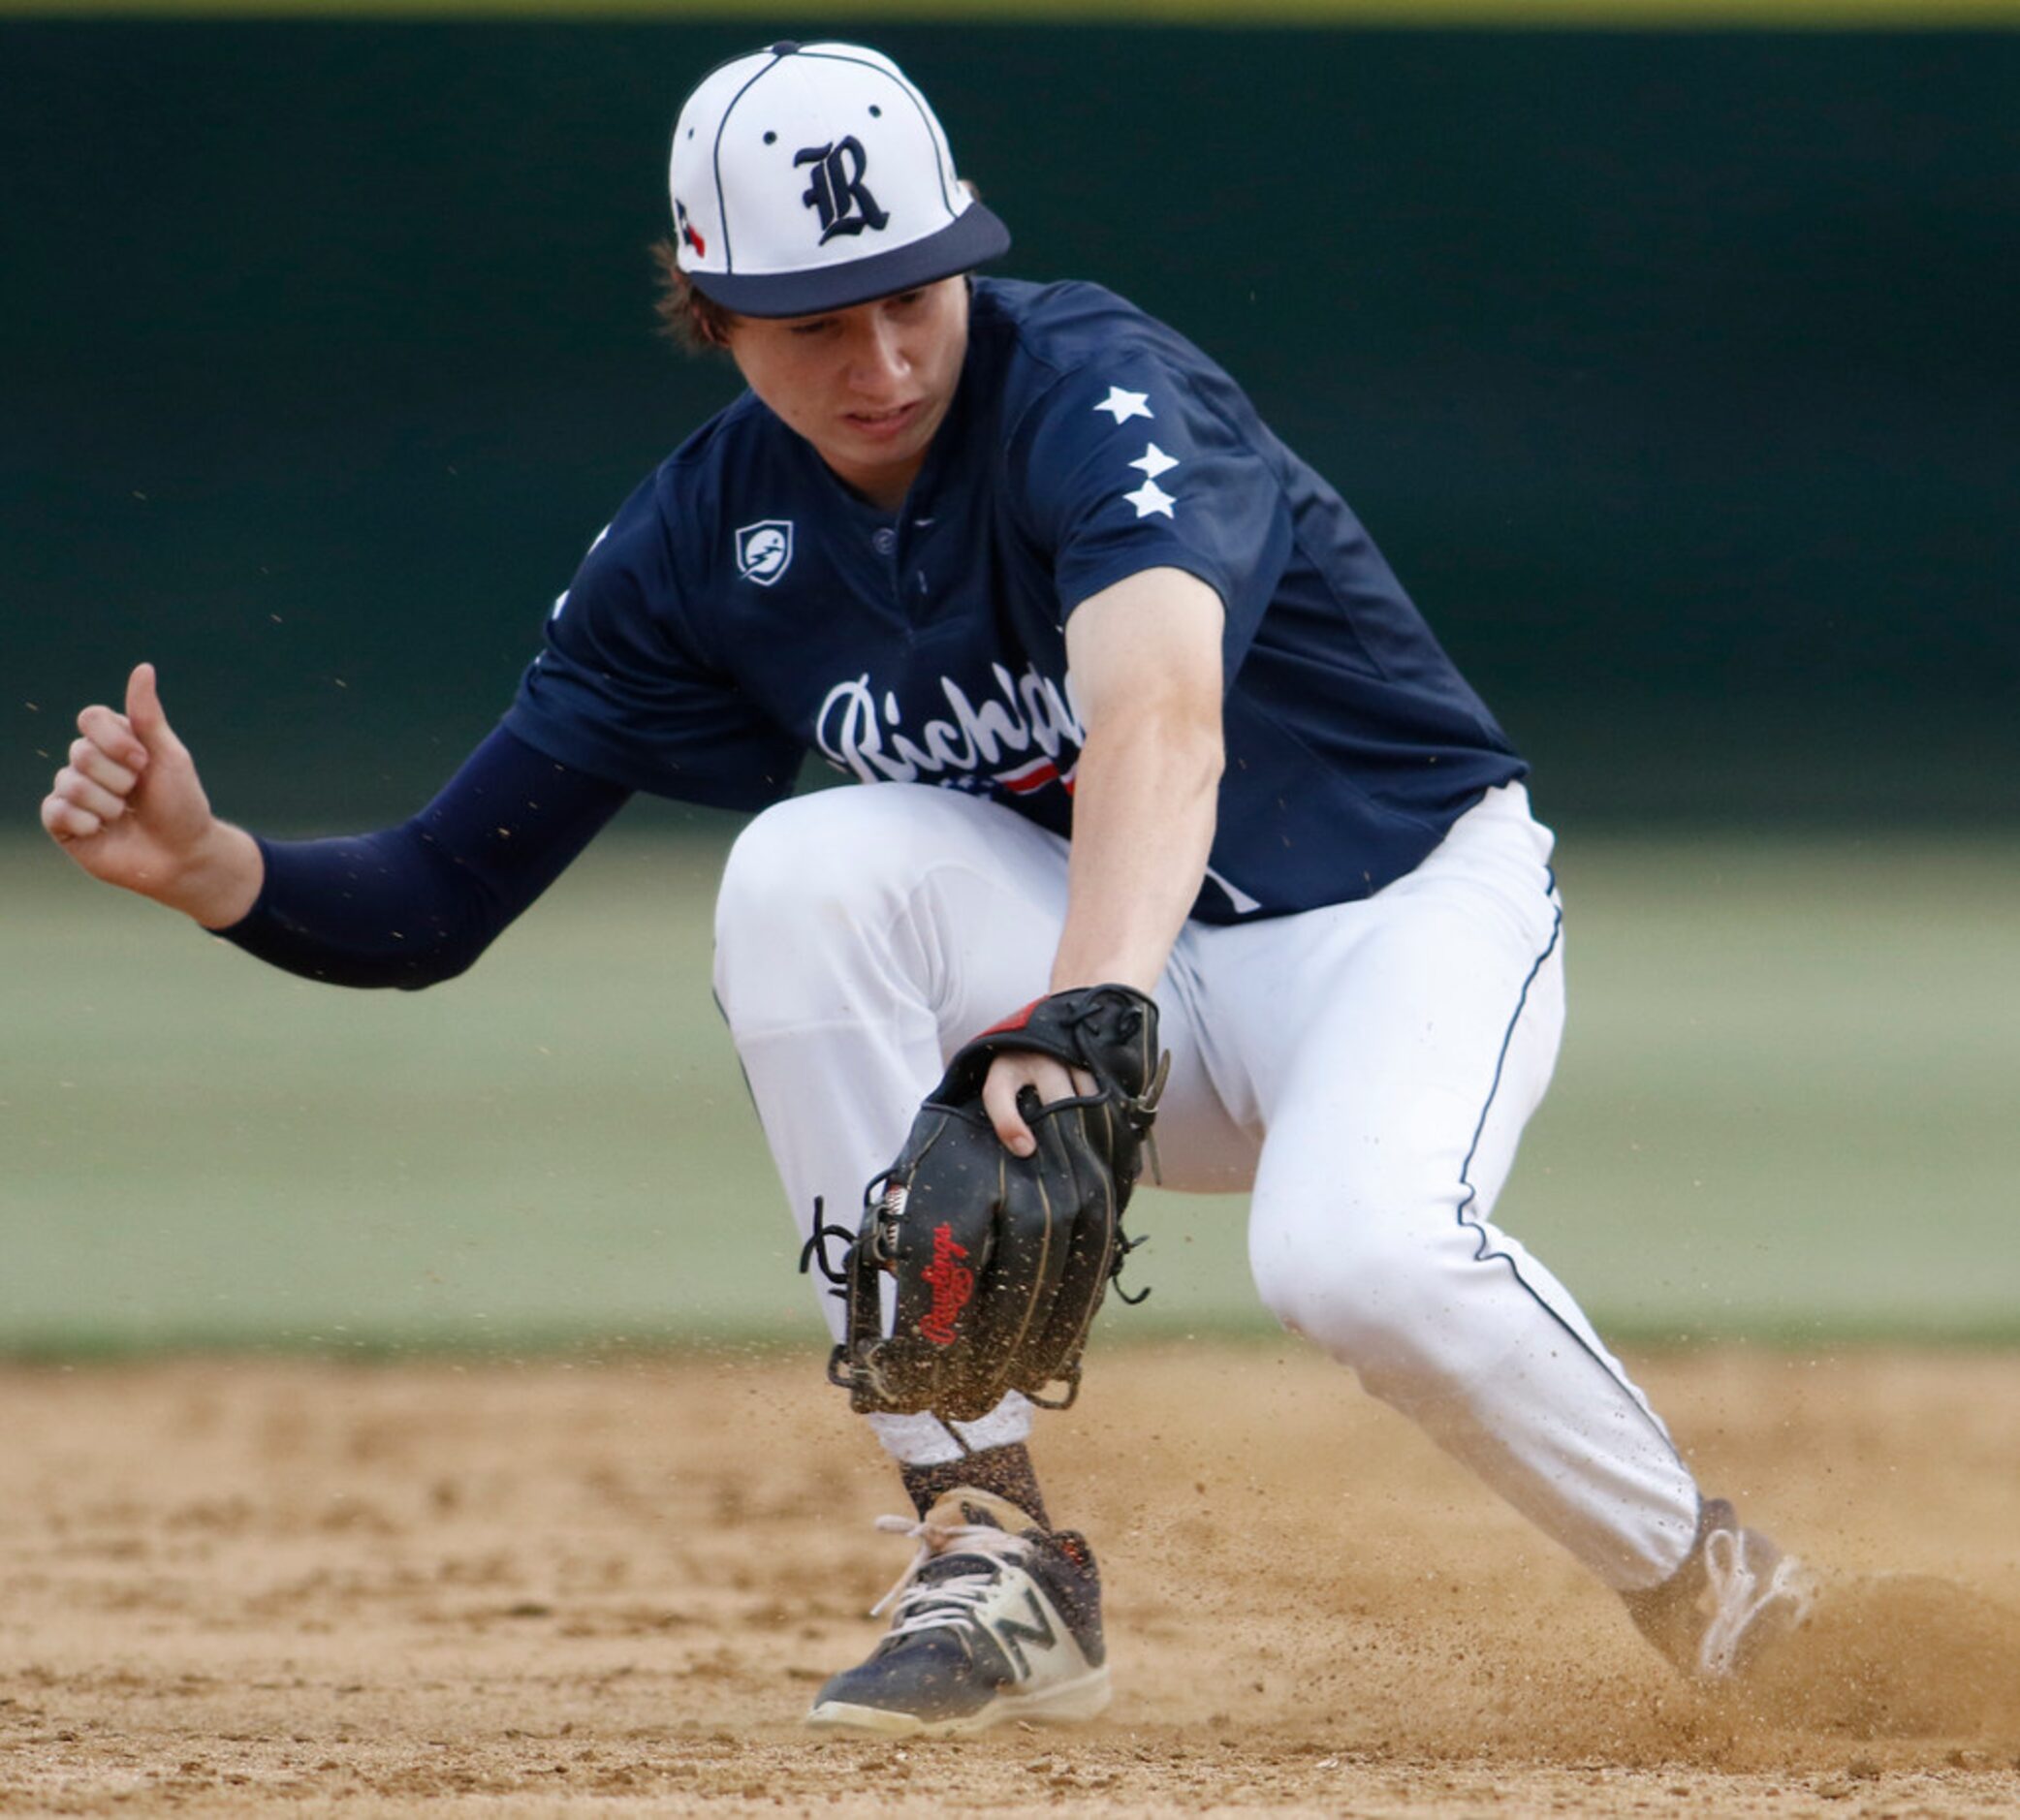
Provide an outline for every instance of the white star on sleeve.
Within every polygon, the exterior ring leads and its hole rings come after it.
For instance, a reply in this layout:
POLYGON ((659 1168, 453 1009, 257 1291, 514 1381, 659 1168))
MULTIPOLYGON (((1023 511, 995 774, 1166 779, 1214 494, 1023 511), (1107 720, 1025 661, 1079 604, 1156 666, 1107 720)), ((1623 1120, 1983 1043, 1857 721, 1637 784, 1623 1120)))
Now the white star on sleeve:
POLYGON ((1149 481, 1155 481, 1158 477, 1179 465, 1179 460, 1166 455, 1153 443, 1148 443, 1144 455, 1127 465, 1143 472, 1149 481))
POLYGON ((1151 419, 1154 416, 1148 404, 1148 393, 1127 392, 1111 384, 1107 398, 1093 406, 1094 410, 1110 412, 1118 427, 1132 417, 1151 419))
POLYGON ((1173 518, 1176 500, 1157 486, 1155 478, 1149 478, 1140 488, 1121 496, 1136 508, 1136 515, 1139 519, 1159 512, 1168 518, 1173 518))

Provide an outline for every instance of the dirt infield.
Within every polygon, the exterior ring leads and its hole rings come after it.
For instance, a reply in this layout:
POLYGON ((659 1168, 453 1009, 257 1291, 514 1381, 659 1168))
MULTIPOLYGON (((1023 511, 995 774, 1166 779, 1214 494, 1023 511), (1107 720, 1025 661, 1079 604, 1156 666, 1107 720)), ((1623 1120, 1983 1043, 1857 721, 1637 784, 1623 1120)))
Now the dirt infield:
POLYGON ((416 1814, 1091 1812, 1966 1814, 2020 1805, 2020 1358, 1979 1355, 1706 1353, 1642 1360, 1641 1372, 1706 1479, 1840 1576, 1809 1638, 1743 1697, 1708 1698, 1671 1680, 1604 1592, 1341 1375, 1299 1349, 1205 1347, 1096 1353, 1082 1408, 1050 1422, 1039 1451, 1057 1515, 1090 1531, 1103 1554, 1118 1700, 1098 1726, 905 1745, 807 1735, 796 1722, 817 1681, 875 1638, 864 1612, 908 1558, 908 1544, 870 1532, 898 1487, 806 1357, 344 1367, 249 1359, 0 1372, 0 1811, 416 1814))

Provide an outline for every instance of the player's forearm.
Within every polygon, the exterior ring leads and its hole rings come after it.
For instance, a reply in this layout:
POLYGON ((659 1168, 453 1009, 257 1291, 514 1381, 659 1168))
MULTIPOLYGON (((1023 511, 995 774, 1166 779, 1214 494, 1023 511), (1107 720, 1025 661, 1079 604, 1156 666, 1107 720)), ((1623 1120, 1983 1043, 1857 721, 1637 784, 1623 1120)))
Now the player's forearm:
POLYGON ((404 825, 369 834, 265 845, 266 885, 243 920, 218 932, 258 958, 300 976, 348 987, 419 988, 454 978, 471 965, 497 935, 557 877, 627 799, 625 789, 559 765, 501 729, 490 736, 423 813, 404 825))
POLYGON ((1145 708, 1091 731, 1077 769, 1068 913, 1053 968, 1052 990, 1113 982, 1152 992, 1199 890, 1214 835, 1223 748, 1217 719, 1174 705, 1145 708))
POLYGON ((268 882, 251 915, 218 933, 257 958, 300 977, 355 988, 421 988, 455 977, 476 960, 503 924, 488 914, 482 891, 410 824, 370 833, 295 842, 262 842, 268 882))

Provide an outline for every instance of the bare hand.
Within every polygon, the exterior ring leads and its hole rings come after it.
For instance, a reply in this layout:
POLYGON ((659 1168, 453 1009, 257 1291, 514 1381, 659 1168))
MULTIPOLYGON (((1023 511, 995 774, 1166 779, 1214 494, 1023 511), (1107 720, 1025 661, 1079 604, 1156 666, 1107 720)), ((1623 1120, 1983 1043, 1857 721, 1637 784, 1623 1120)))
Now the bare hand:
POLYGON ((44 828, 75 863, 96 878, 180 908, 212 927, 225 926, 248 911, 259 890, 263 865, 251 837, 215 819, 188 750, 170 727, 158 696, 154 667, 143 662, 129 677, 124 713, 103 705, 88 706, 78 717, 79 734, 40 810, 44 828))
POLYGON ((1069 1068, 1052 1056, 1030 1051, 1003 1051, 995 1056, 984 1083, 982 1100, 1000 1141, 1017 1156, 1026 1157, 1034 1153, 1037 1144, 1017 1102, 1026 1089, 1034 1092, 1041 1106, 1096 1092, 1093 1078, 1082 1070, 1069 1068))

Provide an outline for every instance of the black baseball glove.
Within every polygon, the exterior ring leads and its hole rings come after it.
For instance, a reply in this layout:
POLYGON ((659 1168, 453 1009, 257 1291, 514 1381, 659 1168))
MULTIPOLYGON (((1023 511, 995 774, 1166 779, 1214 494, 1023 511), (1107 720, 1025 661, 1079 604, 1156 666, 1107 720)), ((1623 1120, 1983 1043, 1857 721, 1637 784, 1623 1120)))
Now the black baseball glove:
POLYGON ((932 1412, 943 1420, 974 1421, 1014 1389, 1052 1408, 1069 1405, 1078 1390, 1081 1353, 1094 1315, 1130 1244, 1120 1224, 1141 1165, 1168 1060, 1157 1051, 1155 1004, 1132 988, 1107 985, 1052 994, 980 1035, 960 1051, 924 1105, 897 1160, 869 1187, 859 1232, 817 1224, 801 1265, 815 1257, 848 1302, 847 1335, 830 1357, 829 1379, 849 1391, 857 1412, 932 1412), (995 1054, 1007 1051, 1041 1051, 1092 1078, 1093 1092, 1041 1107, 1028 1087, 1018 1106, 1037 1142, 1034 1155, 1021 1159, 1002 1145, 981 1101, 983 1084, 995 1054), (830 1266, 825 1241, 836 1235, 850 1241, 841 1265, 830 1266), (1048 1399, 1048 1387, 1063 1383, 1064 1396, 1048 1399))

